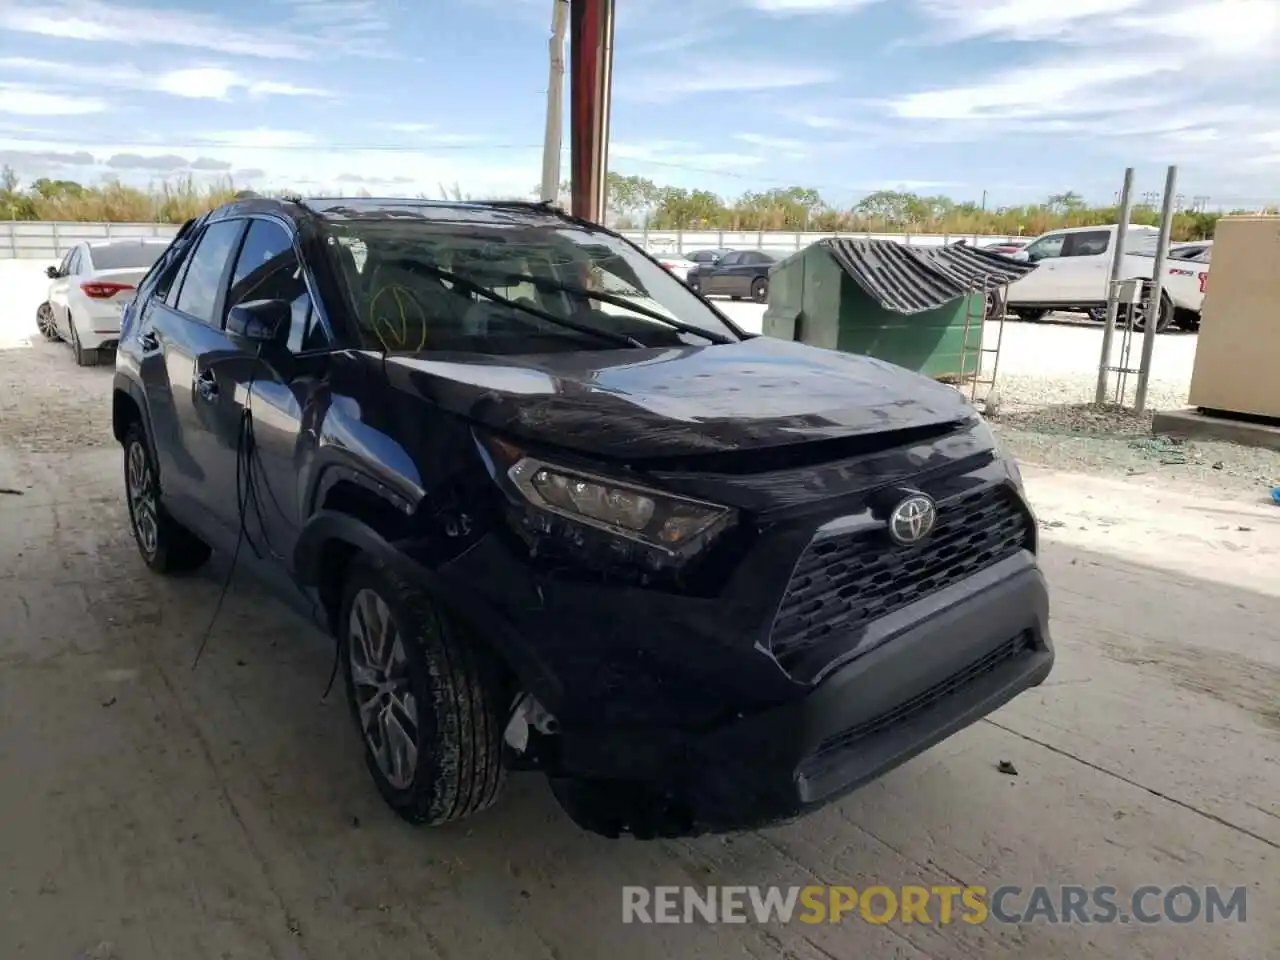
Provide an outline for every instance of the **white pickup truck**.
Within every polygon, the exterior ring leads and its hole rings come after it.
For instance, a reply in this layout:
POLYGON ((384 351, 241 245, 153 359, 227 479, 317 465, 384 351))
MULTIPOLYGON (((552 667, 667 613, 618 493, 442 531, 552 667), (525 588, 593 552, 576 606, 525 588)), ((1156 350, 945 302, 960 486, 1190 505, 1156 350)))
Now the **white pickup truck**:
MULTIPOLYGON (((1111 225, 1054 230, 1040 236, 1011 257, 1038 263, 1038 269, 1007 287, 1006 310, 1026 320, 1038 320, 1051 311, 1086 312, 1099 318, 1106 305, 1117 227, 1111 225)), ((1185 280, 1181 275, 1189 270, 1193 277, 1201 271, 1189 262, 1169 258, 1166 263, 1165 289, 1156 325, 1158 333, 1174 325, 1192 328, 1198 325, 1200 300, 1192 289, 1182 290, 1186 283, 1169 284, 1170 276, 1185 280)), ((1159 232, 1154 226, 1130 225, 1127 230, 1120 279, 1152 279, 1159 232)), ((1207 273, 1207 263, 1199 268, 1207 273)))

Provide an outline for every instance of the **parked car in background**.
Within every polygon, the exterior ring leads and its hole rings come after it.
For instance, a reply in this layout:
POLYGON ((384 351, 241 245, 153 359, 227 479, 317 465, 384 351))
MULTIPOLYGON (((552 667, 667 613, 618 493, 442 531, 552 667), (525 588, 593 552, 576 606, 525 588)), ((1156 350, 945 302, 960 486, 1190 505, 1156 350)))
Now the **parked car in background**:
POLYGON ((78 243, 72 247, 57 266, 47 267, 46 274, 51 280, 46 301, 37 309, 37 327, 47 340, 70 342, 76 363, 81 366, 95 366, 102 355, 113 350, 118 340, 123 307, 133 298, 136 286, 169 245, 167 240, 141 238, 134 240, 109 240, 78 243))
POLYGON ((979 248, 992 252, 1008 255, 1014 254, 1023 249, 1030 243, 1029 239, 1025 240, 1008 240, 984 245, 979 248))
POLYGON ((656 260, 665 268, 680 280, 685 280, 689 272, 695 265, 692 260, 679 253, 662 253, 654 255, 656 260))
POLYGON ((733 252, 731 248, 717 248, 715 249, 706 249, 694 251, 686 256, 687 258, 697 264, 713 264, 717 262, 728 253, 733 252))
MULTIPOLYGON (((1060 229, 1043 234, 1012 256, 1037 263, 1038 269, 1007 287, 1007 310, 1025 320, 1037 320, 1054 310, 1087 313, 1096 318, 1106 309, 1117 225, 1060 229)), ((1155 226, 1128 225, 1119 278, 1152 280, 1159 232, 1155 226)), ((1177 308, 1168 291, 1162 296, 1155 327, 1158 333, 1176 324, 1192 326, 1197 315, 1177 308)), ((1144 317, 1138 316, 1138 328, 1145 328, 1144 317)))
POLYGON ((731 296, 734 300, 749 297, 759 303, 768 302, 769 268, 778 261, 774 256, 763 251, 729 251, 713 263, 700 263, 690 273, 686 281, 692 289, 705 295, 731 296))
POLYGON ((1212 252, 1212 240, 1195 244, 1186 244, 1192 250, 1180 249, 1177 257, 1172 250, 1165 266, 1163 287, 1175 310, 1175 324, 1188 329, 1199 328, 1201 311, 1208 281, 1210 260, 1212 252))
POLYGON ((1177 243, 1171 244, 1168 256, 1173 259, 1193 259, 1212 247, 1213 240, 1198 241, 1177 243))

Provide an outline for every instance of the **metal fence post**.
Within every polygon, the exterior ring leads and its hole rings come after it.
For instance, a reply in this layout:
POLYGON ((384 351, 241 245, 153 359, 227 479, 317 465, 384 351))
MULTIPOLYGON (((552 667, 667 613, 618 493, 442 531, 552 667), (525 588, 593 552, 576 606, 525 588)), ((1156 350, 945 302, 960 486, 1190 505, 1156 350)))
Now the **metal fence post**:
POLYGON ((1144 333, 1135 400, 1135 411, 1140 414, 1145 410, 1153 353, 1157 335, 1156 330, 1162 306, 1163 278, 1171 232, 1176 196, 1177 166, 1170 166, 1167 172, 1158 247, 1156 253, 1152 285, 1144 317, 1144 333))
POLYGON ((1102 405, 1105 401, 1109 377, 1114 329, 1118 316, 1118 284, 1123 265, 1124 248, 1127 236, 1127 228, 1131 213, 1131 195, 1135 169, 1130 167, 1125 171, 1109 278, 1107 303, 1095 397, 1095 405, 1102 405))

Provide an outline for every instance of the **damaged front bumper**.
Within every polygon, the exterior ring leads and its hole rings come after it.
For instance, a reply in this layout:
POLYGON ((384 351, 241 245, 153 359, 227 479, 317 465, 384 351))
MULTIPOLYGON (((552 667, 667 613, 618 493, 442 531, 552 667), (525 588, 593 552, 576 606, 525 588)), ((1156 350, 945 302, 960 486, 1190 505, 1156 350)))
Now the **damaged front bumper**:
POLYGON ((658 834, 713 832, 754 828, 792 819, 826 805, 887 772, 991 712, 1048 677, 1055 658, 1047 626, 1048 602, 1043 576, 1033 564, 1014 558, 973 577, 963 588, 932 598, 917 625, 833 672, 798 701, 740 716, 707 730, 629 729, 564 729, 562 746, 567 765, 586 781, 578 791, 565 784, 557 792, 569 813, 581 826, 610 836, 622 832, 658 834), (644 785, 645 804, 636 805, 638 786, 628 806, 624 790, 602 792, 592 777, 614 778, 627 769, 644 785), (647 806, 651 822, 623 823, 622 819, 642 817, 647 806))

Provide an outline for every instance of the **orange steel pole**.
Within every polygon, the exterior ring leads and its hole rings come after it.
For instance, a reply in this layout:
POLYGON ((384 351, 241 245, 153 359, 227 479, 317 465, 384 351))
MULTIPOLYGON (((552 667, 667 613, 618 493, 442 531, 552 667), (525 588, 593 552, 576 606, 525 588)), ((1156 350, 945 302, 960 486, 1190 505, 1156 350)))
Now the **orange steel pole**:
POLYGON ((572 210, 574 215, 602 223, 606 212, 607 161, 611 95, 614 21, 614 0, 571 0, 570 25, 570 95, 572 210))

